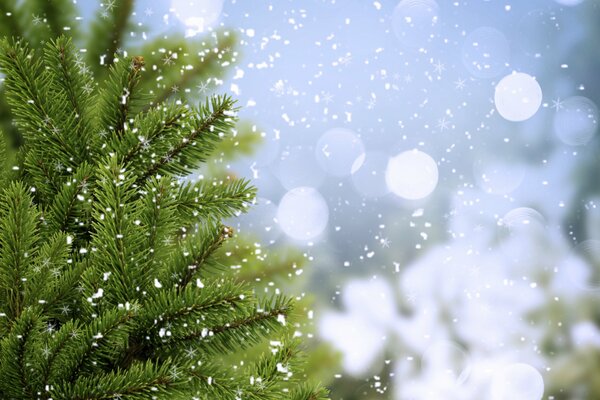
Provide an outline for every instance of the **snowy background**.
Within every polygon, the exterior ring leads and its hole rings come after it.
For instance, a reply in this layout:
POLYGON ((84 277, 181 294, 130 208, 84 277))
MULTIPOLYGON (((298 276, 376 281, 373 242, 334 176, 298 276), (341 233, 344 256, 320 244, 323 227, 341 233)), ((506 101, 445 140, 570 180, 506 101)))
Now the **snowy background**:
MULTIPOLYGON (((600 1, 594 0, 306 0, 200 0, 147 1, 138 1, 135 18, 140 28, 139 40, 184 30, 192 41, 221 26, 237 32, 240 42, 238 61, 225 81, 210 80, 190 90, 203 94, 229 91, 240 101, 242 118, 252 121, 265 136, 260 152, 230 167, 253 180, 259 189, 259 204, 239 222, 238 230, 260 232, 265 246, 288 241, 300 247, 310 262, 311 290, 317 297, 315 309, 319 340, 328 342, 343 355, 331 387, 333 399, 515 399, 519 400, 600 398, 598 386, 600 335, 600 209, 598 109, 600 102, 600 1)), ((84 21, 94 11, 81 0, 84 21)))

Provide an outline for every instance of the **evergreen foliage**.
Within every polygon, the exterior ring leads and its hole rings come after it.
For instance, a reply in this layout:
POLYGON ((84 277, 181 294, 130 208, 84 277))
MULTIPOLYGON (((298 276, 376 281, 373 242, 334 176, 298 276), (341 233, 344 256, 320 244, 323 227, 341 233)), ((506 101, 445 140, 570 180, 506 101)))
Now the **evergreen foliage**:
MULTIPOLYGON (((23 139, 15 165, 4 162, 1 173, 0 234, 0 399, 23 399, 324 399, 327 393, 317 385, 307 383, 298 341, 290 332, 288 320, 295 301, 280 294, 260 300, 251 286, 238 280, 216 261, 218 248, 234 233, 220 221, 244 211, 256 193, 246 180, 188 182, 181 177, 199 167, 234 127, 237 109, 229 96, 213 96, 196 108, 180 102, 150 102, 140 83, 145 70, 143 57, 115 57, 105 76, 96 82, 85 62, 79 59, 70 38, 62 37, 47 43, 40 53, 18 40, 2 40, 0 47, 0 68, 5 75, 4 88, 16 128, 23 139), (257 359, 234 365, 223 361, 230 355, 267 340, 271 348, 257 359)), ((0 152, 10 152, 8 139, 1 137, 0 152)))
MULTIPOLYGON (((116 56, 125 56, 128 49, 133 54, 144 54, 147 70, 140 78, 139 87, 145 93, 151 94, 153 99, 160 102, 171 98, 188 99, 199 93, 203 94, 226 73, 228 65, 235 61, 235 35, 228 31, 214 31, 202 38, 186 39, 180 34, 170 34, 168 38, 158 38, 140 43, 138 28, 132 19, 135 0, 112 0, 97 2, 98 8, 95 16, 89 23, 89 30, 81 26, 76 3, 71 0, 0 0, 0 37, 16 37, 25 39, 36 53, 42 54, 47 40, 62 34, 72 39, 77 48, 85 49, 78 65, 85 66, 85 72, 99 80, 104 79, 116 56), (197 85, 198 89, 190 89, 197 85)), ((0 125, 15 147, 24 142, 19 133, 12 124, 11 108, 6 106, 4 88, 0 85, 0 125)), ((148 101, 143 103, 144 108, 150 108, 154 102, 148 101)), ((73 85, 81 90, 89 91, 90 87, 73 85)))

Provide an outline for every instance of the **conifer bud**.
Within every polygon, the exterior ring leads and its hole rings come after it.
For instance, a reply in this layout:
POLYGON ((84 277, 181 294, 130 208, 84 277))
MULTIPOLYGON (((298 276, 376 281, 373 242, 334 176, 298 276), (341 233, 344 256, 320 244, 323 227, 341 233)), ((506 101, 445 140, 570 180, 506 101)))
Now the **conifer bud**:
POLYGON ((142 68, 145 64, 144 58, 141 56, 134 56, 132 60, 133 68, 137 71, 141 70, 142 68))

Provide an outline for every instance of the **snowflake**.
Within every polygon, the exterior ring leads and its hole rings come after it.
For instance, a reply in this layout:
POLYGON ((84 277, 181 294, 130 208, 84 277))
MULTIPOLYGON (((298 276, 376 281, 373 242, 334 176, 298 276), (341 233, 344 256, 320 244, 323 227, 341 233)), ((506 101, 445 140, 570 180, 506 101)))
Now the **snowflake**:
POLYGON ((443 131, 450 128, 449 127, 450 122, 445 119, 447 118, 444 117, 438 120, 437 128, 438 127, 440 131, 443 131))
POLYGON ((391 241, 387 238, 382 237, 379 241, 382 248, 389 248, 391 241))
POLYGON ((106 4, 105 6, 107 11, 110 11, 114 9, 115 7, 115 1, 117 0, 109 0, 106 4))
POLYGON ((285 94, 285 83, 281 80, 280 80, 276 82, 271 89, 271 91, 275 93, 278 96, 285 94))
POLYGON ((327 92, 325 92, 321 95, 323 96, 323 101, 325 104, 329 104, 333 102, 333 97, 334 97, 331 93, 327 92))
POLYGON ((176 366, 174 366, 169 373, 170 378, 174 381, 178 380, 180 377, 180 372, 178 371, 176 366))
POLYGON ((54 333, 56 328, 54 324, 50 323, 48 323, 46 328, 46 332, 50 334, 54 333))
POLYGON ((50 348, 49 348, 46 344, 42 350, 42 354, 46 359, 50 356, 51 352, 50 348))
POLYGON ((77 68, 81 68, 85 65, 83 60, 81 56, 78 54, 76 54, 75 59, 75 65, 77 68))
POLYGON ((209 84, 209 83, 207 80, 206 82, 202 82, 195 87, 197 88, 199 93, 204 93, 208 90, 209 84))
POLYGON ((175 61, 174 62, 174 58, 173 54, 168 54, 163 60, 163 64, 166 65, 173 65, 175 61))
POLYGON ((141 147, 143 150, 147 150, 148 149, 150 145, 150 141, 148 139, 144 137, 140 137, 140 141, 141 147))
POLYGON ((459 78, 458 80, 454 82, 455 86, 455 89, 461 90, 465 88, 465 86, 466 80, 459 78))
POLYGON ((374 108, 376 104, 376 100, 373 98, 372 98, 368 100, 367 104, 367 108, 370 110, 374 108))
POLYGON ((555 110, 557 112, 565 106, 563 106, 564 102, 565 101, 561 101, 560 97, 555 100, 552 100, 553 105, 552 106, 555 110))
POLYGON ((42 18, 38 17, 40 16, 34 15, 33 16, 33 23, 34 25, 38 25, 42 22, 42 18))
POLYGON ((144 12, 144 13, 146 16, 150 16, 154 14, 153 10, 149 8, 146 8, 144 12))
POLYGON ((258 379, 255 384, 256 388, 260 391, 264 391, 266 388, 267 387, 265 382, 261 379, 258 379))
POLYGON ((439 61, 435 64, 433 64, 434 70, 438 75, 441 75, 445 68, 444 64, 443 64, 438 60, 439 61))
POLYGON ((185 353, 186 357, 192 359, 196 357, 196 353, 197 353, 196 349, 195 349, 191 347, 187 349, 186 348, 185 353))
POLYGON ((93 88, 91 84, 89 82, 85 84, 82 89, 85 94, 91 94, 93 92, 93 88))

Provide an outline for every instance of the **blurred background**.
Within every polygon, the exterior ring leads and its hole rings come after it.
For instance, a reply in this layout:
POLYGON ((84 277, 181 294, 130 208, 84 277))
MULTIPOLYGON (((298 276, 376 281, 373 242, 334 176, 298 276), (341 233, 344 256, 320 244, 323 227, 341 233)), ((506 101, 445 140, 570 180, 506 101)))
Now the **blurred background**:
MULTIPOLYGON (((137 1, 131 10, 132 29, 127 40, 136 45, 181 34, 191 43, 228 32, 235 38, 219 65, 224 74, 168 87, 173 96, 201 97, 228 91, 238 99, 246 131, 253 133, 257 143, 242 158, 220 159, 223 169, 253 179, 260 196, 251 212, 229 222, 248 238, 252 256, 269 266, 269 250, 277 249, 277 265, 293 265, 285 284, 312 302, 303 312, 312 324, 309 335, 315 348, 324 348, 314 363, 334 399, 494 399, 600 399, 600 140, 597 133, 600 93, 600 2, 596 0, 313 0, 192 0, 152 1, 137 1)), ((79 1, 80 26, 115 7, 115 0, 100 3, 79 1)), ((177 60, 178 53, 156 48, 165 66, 177 60)))

